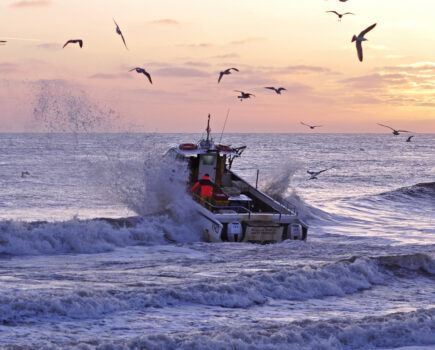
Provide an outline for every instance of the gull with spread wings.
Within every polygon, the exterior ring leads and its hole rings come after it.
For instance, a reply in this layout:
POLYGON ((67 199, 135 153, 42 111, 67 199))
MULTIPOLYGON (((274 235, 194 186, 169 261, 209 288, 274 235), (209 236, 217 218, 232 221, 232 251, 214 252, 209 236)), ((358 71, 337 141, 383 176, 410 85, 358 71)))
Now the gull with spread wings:
POLYGON ((397 130, 389 126, 378 123, 377 123, 378 125, 388 128, 392 130, 393 135, 397 136, 398 135, 402 132, 402 133, 405 132, 410 132, 412 131, 402 130, 397 130))
POLYGON ((362 42, 368 40, 363 36, 373 29, 376 25, 376 23, 368 27, 359 34, 358 36, 354 35, 353 34, 352 41, 352 42, 356 41, 356 47, 359 60, 360 60, 362 63, 363 59, 362 42))
POLYGON ((337 15, 338 17, 338 22, 341 22, 342 17, 345 15, 349 14, 354 15, 354 13, 348 12, 341 14, 336 11, 326 11, 326 13, 333 13, 337 15))
POLYGON ((240 92, 238 93, 242 94, 236 97, 240 99, 240 101, 244 101, 242 100, 245 99, 252 97, 250 96, 254 96, 254 97, 256 96, 250 93, 246 93, 242 91, 238 90, 233 90, 236 92, 240 92))
POLYGON ((310 176, 311 177, 307 180, 317 179, 317 176, 322 173, 333 168, 333 167, 325 169, 318 171, 311 171, 307 170, 307 172, 310 176))
POLYGON ((70 39, 72 40, 68 40, 63 46, 64 49, 65 47, 66 46, 71 43, 78 43, 81 49, 83 46, 83 41, 80 39, 70 39))
POLYGON ((128 71, 132 72, 130 71, 137 71, 135 72, 143 74, 147 77, 151 84, 152 84, 152 81, 151 76, 144 68, 138 67, 136 67, 128 71))
POLYGON ((276 88, 274 87, 266 87, 264 88, 269 89, 274 91, 278 94, 281 94, 281 91, 286 90, 284 91, 288 90, 283 87, 276 88))
POLYGON ((322 125, 310 125, 305 123, 301 121, 300 123, 303 125, 304 125, 310 128, 311 129, 313 129, 317 127, 322 127, 322 125))
POLYGON ((231 70, 233 70, 237 72, 238 72, 240 71, 236 68, 229 68, 225 70, 220 72, 219 74, 218 83, 219 83, 224 75, 228 75, 231 74, 231 70))
POLYGON ((116 33, 121 36, 123 42, 127 50, 128 50, 128 48, 125 41, 124 37, 119 27, 114 18, 113 19, 113 20, 116 26, 116 33))

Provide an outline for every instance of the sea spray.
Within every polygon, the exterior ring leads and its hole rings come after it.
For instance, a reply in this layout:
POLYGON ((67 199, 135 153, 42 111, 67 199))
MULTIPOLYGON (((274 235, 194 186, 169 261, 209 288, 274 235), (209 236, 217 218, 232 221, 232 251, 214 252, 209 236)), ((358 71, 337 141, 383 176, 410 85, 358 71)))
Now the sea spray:
MULTIPOLYGON (((298 171, 302 168, 302 164, 299 162, 290 160, 285 162, 271 175, 266 178, 261 185, 262 190, 271 197, 279 202, 287 202, 297 210, 299 215, 299 218, 303 220, 309 220, 313 215, 311 212, 309 207, 298 194, 296 190, 292 185, 292 181, 295 174, 298 171)), ((311 209, 315 210, 317 209, 313 208, 311 209)))
POLYGON ((54 80, 39 80, 33 83, 34 95, 34 103, 33 114, 35 121, 43 126, 46 131, 51 132, 81 133, 86 132, 98 132, 112 130, 115 122, 120 116, 111 108, 106 107, 94 102, 87 91, 81 86, 62 80, 54 80))
POLYGON ((200 218, 193 206, 193 202, 187 191, 188 171, 186 163, 177 161, 168 155, 164 155, 166 151, 158 147, 151 147, 144 152, 141 160, 112 158, 108 156, 107 161, 102 164, 94 165, 94 170, 98 175, 91 178, 98 180, 99 185, 105 192, 108 199, 122 204, 140 216, 146 216, 147 220, 164 216, 173 223, 169 225, 168 236, 176 240, 175 236, 180 235, 187 241, 195 241, 199 240, 201 229, 200 218))

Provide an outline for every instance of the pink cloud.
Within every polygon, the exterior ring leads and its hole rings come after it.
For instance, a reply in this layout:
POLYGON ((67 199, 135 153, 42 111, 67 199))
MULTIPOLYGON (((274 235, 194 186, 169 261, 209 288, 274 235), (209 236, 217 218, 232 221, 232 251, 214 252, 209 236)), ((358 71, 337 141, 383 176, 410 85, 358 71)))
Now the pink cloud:
POLYGON ((38 48, 46 50, 53 51, 60 50, 62 46, 61 44, 57 43, 45 43, 37 45, 38 48))
POLYGON ((159 69, 155 72, 157 76, 158 75, 164 76, 181 77, 202 77, 210 75, 198 69, 179 67, 166 67, 168 68, 163 68, 159 69))
POLYGON ((126 73, 109 74, 105 73, 97 73, 92 75, 88 78, 95 79, 131 79, 132 77, 132 76, 126 73))
POLYGON ((1 62, 0 65, 0 72, 4 73, 8 73, 15 72, 19 70, 19 66, 17 64, 8 62, 1 62))

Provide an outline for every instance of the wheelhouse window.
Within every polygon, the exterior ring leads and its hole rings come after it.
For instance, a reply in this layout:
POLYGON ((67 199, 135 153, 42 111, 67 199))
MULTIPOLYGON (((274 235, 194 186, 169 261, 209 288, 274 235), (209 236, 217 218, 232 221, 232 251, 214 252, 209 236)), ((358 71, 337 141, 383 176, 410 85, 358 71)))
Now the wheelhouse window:
POLYGON ((205 165, 213 165, 214 163, 215 156, 213 155, 203 155, 202 158, 202 164, 205 165))

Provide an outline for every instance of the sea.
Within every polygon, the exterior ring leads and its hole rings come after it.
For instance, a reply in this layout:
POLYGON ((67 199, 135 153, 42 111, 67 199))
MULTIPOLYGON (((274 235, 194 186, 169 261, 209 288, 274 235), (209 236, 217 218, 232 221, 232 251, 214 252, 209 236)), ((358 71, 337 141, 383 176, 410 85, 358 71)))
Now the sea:
POLYGON ((47 133, 0 133, 0 349, 262 349, 435 349, 435 134, 415 134, 410 143, 406 141, 408 135, 378 134, 213 134, 214 140, 221 144, 247 147, 240 157, 234 160, 232 170, 254 185, 258 177, 258 187, 275 198, 285 198, 297 208, 299 217, 309 226, 307 241, 288 240, 278 244, 222 243, 205 243, 199 218, 186 191, 187 172, 183 164, 175 164, 165 155, 168 149, 181 143, 198 142, 203 134, 124 133, 47 133), (324 171, 311 181, 307 171, 324 171))

